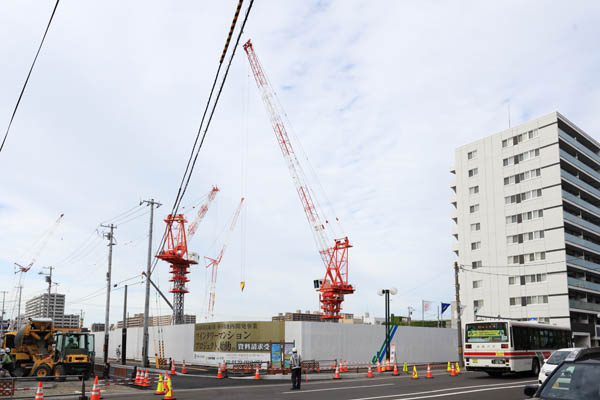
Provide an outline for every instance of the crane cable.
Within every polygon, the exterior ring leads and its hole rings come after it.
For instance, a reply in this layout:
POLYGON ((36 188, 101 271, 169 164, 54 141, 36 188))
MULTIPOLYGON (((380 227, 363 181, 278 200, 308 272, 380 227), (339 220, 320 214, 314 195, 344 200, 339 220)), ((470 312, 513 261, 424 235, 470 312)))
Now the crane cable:
POLYGON ((30 68, 23 86, 15 106, 11 117, 5 134, 1 145, 0 146, 0 153, 4 147, 7 138, 15 116, 28 82, 36 62, 49 29, 57 8, 60 0, 57 0, 49 20, 45 31, 35 56, 30 68))
MULTIPOLYGON (((178 189, 175 201, 172 208, 171 215, 175 215, 178 211, 180 204, 189 184, 200 151, 204 142, 213 117, 225 83, 233 60, 250 13, 254 0, 251 0, 240 29, 220 85, 205 127, 202 133, 204 123, 214 92, 223 63, 224 57, 228 49, 231 37, 234 31, 243 0, 239 0, 224 49, 220 59, 219 64, 200 124, 185 171, 178 189)), ((168 230, 168 226, 166 226, 157 253, 162 249, 168 230)), ((153 273, 159 259, 155 259, 152 268, 153 273)))

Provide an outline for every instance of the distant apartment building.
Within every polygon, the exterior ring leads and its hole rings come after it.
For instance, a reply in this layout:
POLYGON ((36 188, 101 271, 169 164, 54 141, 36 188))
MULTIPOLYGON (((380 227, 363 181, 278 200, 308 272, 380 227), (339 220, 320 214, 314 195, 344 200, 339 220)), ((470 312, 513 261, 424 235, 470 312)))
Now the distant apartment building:
MULTIPOLYGON (((169 314, 170 315, 154 316, 150 316, 148 322, 149 326, 163 326, 172 325, 173 315, 169 314)), ((127 317, 127 328, 138 327, 143 327, 144 319, 144 313, 138 313, 131 317, 127 317)), ((196 315, 187 315, 187 313, 184 317, 184 324, 196 324, 196 315)), ((120 330, 123 326, 123 321, 118 321, 116 328, 120 330)))
POLYGON ((459 275, 461 305, 465 306, 462 323, 478 318, 501 317, 537 321, 571 327, 576 346, 598 345, 600 327, 600 143, 560 114, 555 112, 458 148, 455 160, 452 203, 455 208, 452 217, 455 223, 451 234, 458 240, 452 245, 461 267, 459 275))
POLYGON ((80 316, 75 314, 64 314, 65 308, 65 295, 53 293, 49 297, 46 292, 27 301, 25 305, 25 318, 32 318, 41 317, 53 319, 53 325, 57 328, 71 328, 75 329, 80 327, 80 316))
POLYGON ((92 323, 91 328, 91 332, 103 332, 105 328, 105 324, 103 323, 92 323))
MULTIPOLYGON (((320 312, 312 312, 307 309, 304 313, 300 310, 296 310, 296 312, 290 312, 280 313, 276 316, 272 316, 272 321, 302 321, 325 322, 332 322, 321 318, 323 314, 320 312)), ((340 314, 341 318, 339 320, 335 320, 334 322, 345 323, 363 323, 362 319, 354 318, 354 314, 342 313, 340 314)))

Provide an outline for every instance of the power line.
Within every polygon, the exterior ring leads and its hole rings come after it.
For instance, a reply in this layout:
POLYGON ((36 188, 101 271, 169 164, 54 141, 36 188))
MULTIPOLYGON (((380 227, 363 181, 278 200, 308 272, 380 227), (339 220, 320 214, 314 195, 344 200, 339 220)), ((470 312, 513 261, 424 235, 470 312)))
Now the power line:
POLYGON ((15 116, 28 82, 36 62, 49 29, 57 8, 60 0, 57 0, 49 20, 45 31, 31 66, 15 106, 7 128, 4 138, 0 147, 0 152, 1 152, 5 144, 7 138, 15 116))
MULTIPOLYGON (((239 0, 235 15, 233 19, 228 37, 222 54, 219 63, 206 105, 194 143, 186 167, 185 171, 179 186, 174 204, 171 213, 173 216, 177 213, 183 197, 185 194, 195 167, 198 156, 204 142, 225 83, 234 57, 251 10, 253 5, 254 0, 251 0, 246 12, 243 22, 240 29, 228 63, 218 90, 203 133, 202 132, 204 123, 218 79, 226 52, 228 48, 230 39, 235 27, 239 13, 243 0, 239 0)), ((166 227, 156 254, 162 249, 167 233, 167 227, 166 227)), ((153 273, 159 259, 155 259, 152 268, 153 273)))

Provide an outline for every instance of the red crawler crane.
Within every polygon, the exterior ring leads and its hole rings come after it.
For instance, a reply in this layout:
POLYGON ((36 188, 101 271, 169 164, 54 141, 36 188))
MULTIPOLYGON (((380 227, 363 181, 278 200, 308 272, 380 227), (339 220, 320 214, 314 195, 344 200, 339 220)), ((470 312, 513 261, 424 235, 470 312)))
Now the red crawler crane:
POLYGON ((324 225, 318 212, 302 168, 294 151, 281 116, 283 111, 275 99, 274 92, 271 87, 259 61, 254 51, 252 43, 249 39, 244 47, 258 87, 261 92, 262 98, 268 113, 274 132, 295 185, 298 194, 315 239, 320 256, 326 268, 326 274, 322 281, 315 284, 320 292, 320 299, 323 319, 340 319, 341 304, 344 299, 344 295, 354 293, 354 287, 348 283, 348 250, 351 246, 347 237, 343 239, 335 239, 334 245, 330 247, 330 241, 327 236, 326 229, 327 219, 324 225))
POLYGON ((165 221, 167 224, 167 235, 162 249, 156 257, 170 263, 170 271, 172 278, 168 281, 173 282, 173 287, 170 291, 173 295, 173 324, 184 324, 184 296, 188 291, 185 285, 189 280, 187 276, 191 264, 197 264, 198 261, 189 258, 188 254, 185 225, 186 221, 183 214, 173 215, 169 214, 165 221))

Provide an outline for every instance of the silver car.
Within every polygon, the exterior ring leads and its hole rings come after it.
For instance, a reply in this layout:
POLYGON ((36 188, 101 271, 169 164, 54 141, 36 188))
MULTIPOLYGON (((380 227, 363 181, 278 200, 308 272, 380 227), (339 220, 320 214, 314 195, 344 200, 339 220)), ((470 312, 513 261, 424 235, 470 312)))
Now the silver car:
POLYGON ((542 384, 545 380, 560 363, 568 357, 571 353, 574 358, 583 348, 565 348, 554 351, 548 359, 544 360, 544 364, 540 370, 538 377, 538 383, 542 384))

